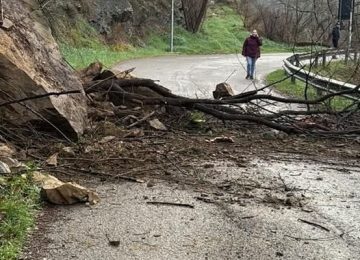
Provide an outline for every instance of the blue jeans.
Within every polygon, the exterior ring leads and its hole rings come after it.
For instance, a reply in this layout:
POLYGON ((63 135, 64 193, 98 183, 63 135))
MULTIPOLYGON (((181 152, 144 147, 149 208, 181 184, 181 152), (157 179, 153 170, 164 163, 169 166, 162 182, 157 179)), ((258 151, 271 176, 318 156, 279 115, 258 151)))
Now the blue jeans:
POLYGON ((247 64, 247 75, 251 77, 254 77, 255 68, 255 64, 257 59, 255 58, 251 58, 253 57, 246 56, 247 64))

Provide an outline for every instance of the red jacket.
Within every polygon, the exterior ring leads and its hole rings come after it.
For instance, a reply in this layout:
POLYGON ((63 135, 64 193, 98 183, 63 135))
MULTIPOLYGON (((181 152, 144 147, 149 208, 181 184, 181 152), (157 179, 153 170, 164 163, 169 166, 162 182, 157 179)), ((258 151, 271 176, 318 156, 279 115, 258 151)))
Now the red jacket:
POLYGON ((252 58, 259 58, 260 56, 260 46, 262 45, 262 41, 261 38, 254 36, 249 36, 245 41, 243 45, 242 54, 244 56, 248 56, 252 58))

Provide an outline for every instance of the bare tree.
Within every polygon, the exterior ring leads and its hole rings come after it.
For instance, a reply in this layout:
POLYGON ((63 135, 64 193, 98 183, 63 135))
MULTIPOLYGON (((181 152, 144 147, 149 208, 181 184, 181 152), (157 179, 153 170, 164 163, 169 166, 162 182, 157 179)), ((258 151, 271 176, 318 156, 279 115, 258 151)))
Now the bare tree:
POLYGON ((297 43, 303 44, 306 43, 313 43, 316 38, 318 43, 326 45, 328 42, 328 37, 331 25, 336 21, 336 10, 337 6, 335 0, 275 0, 267 1, 257 0, 253 1, 247 0, 242 0, 242 4, 245 8, 243 13, 245 18, 245 26, 258 28, 267 38, 278 41, 284 41, 292 44, 297 43))
POLYGON ((182 4, 184 13, 186 28, 189 31, 195 33, 200 29, 200 26, 205 16, 207 8, 208 2, 208 0, 182 0, 182 4))

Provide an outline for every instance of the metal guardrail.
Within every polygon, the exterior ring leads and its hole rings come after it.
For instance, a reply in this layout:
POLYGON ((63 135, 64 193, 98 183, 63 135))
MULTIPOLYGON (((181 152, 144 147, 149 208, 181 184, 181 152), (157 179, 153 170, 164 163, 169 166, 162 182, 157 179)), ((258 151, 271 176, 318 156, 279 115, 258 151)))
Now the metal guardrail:
MULTIPOLYGON (((295 81, 295 79, 305 82, 314 87, 320 90, 332 93, 335 93, 346 90, 350 90, 356 88, 356 85, 321 76, 310 71, 304 70, 304 65, 300 62, 303 61, 308 60, 311 65, 315 67, 319 65, 320 61, 322 66, 326 66, 328 57, 332 57, 331 58, 335 55, 345 55, 347 60, 352 54, 353 60, 358 61, 358 53, 356 50, 352 50, 348 53, 347 51, 343 50, 329 50, 331 51, 326 51, 311 53, 300 54, 296 54, 284 60, 284 68, 287 74, 292 76, 292 81, 295 81)), ((359 91, 350 95, 342 95, 345 97, 355 100, 360 100, 360 91, 359 91)))

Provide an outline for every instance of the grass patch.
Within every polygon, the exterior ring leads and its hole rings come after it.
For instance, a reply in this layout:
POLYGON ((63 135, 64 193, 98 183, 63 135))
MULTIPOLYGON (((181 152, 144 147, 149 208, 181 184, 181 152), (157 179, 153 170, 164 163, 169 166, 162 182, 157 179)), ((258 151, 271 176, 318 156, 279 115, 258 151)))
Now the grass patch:
MULTIPOLYGON (((304 92, 306 84, 298 80, 295 81, 295 83, 291 82, 291 79, 287 79, 279 83, 274 86, 277 91, 285 95, 290 97, 304 99, 304 92)), ((337 111, 341 110, 347 107, 353 103, 353 101, 343 97, 335 97, 331 99, 327 104, 321 104, 320 107, 330 109, 337 111)), ((286 77, 284 70, 280 69, 269 74, 266 79, 267 83, 270 84, 280 80, 286 77)), ((316 88, 309 85, 308 90, 308 99, 313 100, 319 98, 319 94, 316 88)))
MULTIPOLYGON (((111 66, 120 61, 134 58, 163 55, 169 53, 169 32, 161 34, 150 34, 145 42, 143 47, 136 47, 126 44, 119 44, 115 46, 107 46, 99 41, 99 37, 95 36, 96 32, 81 22, 77 26, 69 30, 68 36, 71 40, 61 40, 60 48, 63 55, 70 65, 76 68, 88 66, 91 62, 98 61, 102 62, 106 66, 111 66)), ((174 45, 175 52, 179 54, 199 54, 232 53, 241 52, 242 46, 245 38, 249 36, 249 32, 245 30, 241 16, 233 9, 225 5, 218 5, 208 10, 208 14, 199 33, 194 34, 179 26, 175 28, 174 45)), ((274 42, 267 39, 263 39, 262 52, 281 52, 292 51, 291 47, 287 45, 274 42)))
MULTIPOLYGON (((329 62, 326 66, 322 66, 312 67, 312 72, 318 74, 322 76, 339 80, 345 82, 351 83, 357 85, 358 85, 360 81, 359 64, 350 63, 350 61, 347 65, 345 62, 341 60, 342 61, 333 61, 329 62)), ((309 69, 309 65, 305 68, 309 69)))
POLYGON ((12 260, 17 258, 24 244, 29 229, 33 227, 35 223, 35 218, 36 210, 39 209, 39 190, 32 182, 29 177, 13 176, 15 177, 0 177, 0 259, 12 260))
MULTIPOLYGON (((187 31, 181 27, 177 27, 175 31, 174 46, 176 52, 186 54, 203 54, 226 53, 232 53, 241 52, 242 46, 244 41, 250 34, 244 27, 242 17, 233 9, 225 5, 218 5, 209 9, 205 20, 199 32, 195 34, 187 31)), ((262 48, 263 52, 278 52, 291 51, 290 45, 289 46, 264 39, 262 48)), ((157 36, 154 43, 154 38, 150 38, 149 45, 154 47, 158 45, 159 40, 164 43, 168 42, 168 35, 157 36)), ((165 47, 164 51, 168 50, 167 44, 162 44, 159 46, 165 47)))

